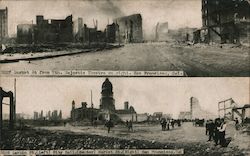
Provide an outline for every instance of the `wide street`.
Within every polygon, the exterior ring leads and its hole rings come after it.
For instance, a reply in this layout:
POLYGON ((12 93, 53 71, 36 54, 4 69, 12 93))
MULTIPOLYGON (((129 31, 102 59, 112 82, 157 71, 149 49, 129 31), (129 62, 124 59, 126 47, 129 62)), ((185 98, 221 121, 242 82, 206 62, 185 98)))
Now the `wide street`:
POLYGON ((196 127, 191 124, 193 123, 183 123, 181 127, 176 127, 172 129, 172 128, 168 131, 162 131, 160 124, 136 124, 133 126, 134 130, 129 132, 126 127, 121 125, 117 125, 113 128, 112 128, 110 133, 107 132, 107 128, 102 125, 95 128, 90 126, 74 126, 67 124, 65 127, 61 126, 43 127, 39 127, 39 129, 49 130, 49 131, 70 133, 90 135, 117 138, 128 140, 134 140, 132 139, 149 141, 153 143, 155 142, 159 142, 166 145, 171 147, 173 145, 179 147, 183 147, 184 149, 190 146, 190 145, 195 146, 194 149, 185 149, 188 150, 194 150, 193 152, 197 154, 202 151, 198 150, 205 150, 210 153, 219 152, 220 154, 224 153, 226 155, 236 154, 237 155, 239 151, 234 149, 237 147, 244 153, 249 153, 249 146, 248 139, 249 135, 240 133, 240 132, 235 130, 233 122, 228 123, 226 134, 226 138, 230 137, 232 140, 228 147, 224 148, 219 146, 215 146, 213 141, 208 142, 208 136, 205 135, 205 127, 196 127))
POLYGON ((127 44, 123 47, 116 49, 91 52, 53 58, 29 61, 22 61, 11 63, 0 63, 1 70, 77 70, 75 69, 84 70, 119 70, 142 71, 184 71, 189 76, 250 76, 250 65, 249 61, 250 57, 249 53, 249 48, 245 47, 233 47, 233 45, 224 45, 221 47, 217 45, 207 46, 209 45, 193 45, 195 46, 180 45, 172 43, 163 43, 151 43, 131 44, 127 44))

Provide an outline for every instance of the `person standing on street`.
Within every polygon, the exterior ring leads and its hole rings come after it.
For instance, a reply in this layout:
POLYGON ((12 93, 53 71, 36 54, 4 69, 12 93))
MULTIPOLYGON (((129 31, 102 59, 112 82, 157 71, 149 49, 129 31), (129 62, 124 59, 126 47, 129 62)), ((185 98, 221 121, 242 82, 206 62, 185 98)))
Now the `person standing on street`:
POLYGON ((210 122, 211 121, 207 120, 205 125, 206 131, 206 135, 208 135, 208 129, 210 122))
POLYGON ((221 146, 224 147, 226 143, 225 135, 226 129, 227 124, 226 123, 222 117, 221 122, 221 124, 218 130, 219 130, 219 141, 221 146))
POLYGON ((237 117, 235 120, 235 129, 238 130, 239 130, 239 121, 237 117))
POLYGON ((207 129, 208 131, 209 138, 208 141, 212 141, 212 140, 214 137, 215 123, 211 120, 209 120, 207 129))
POLYGON ((175 120, 171 119, 171 124, 173 130, 174 128, 174 121, 175 120))
POLYGON ((214 135, 214 139, 215 145, 216 147, 218 145, 219 137, 219 128, 221 124, 220 125, 220 120, 221 119, 217 118, 215 120, 214 135))
POLYGON ((114 125, 111 119, 108 121, 107 121, 105 125, 108 129, 108 134, 110 131, 110 130, 114 125))
POLYGON ((129 132, 130 130, 133 131, 133 124, 131 119, 128 124, 129 132))

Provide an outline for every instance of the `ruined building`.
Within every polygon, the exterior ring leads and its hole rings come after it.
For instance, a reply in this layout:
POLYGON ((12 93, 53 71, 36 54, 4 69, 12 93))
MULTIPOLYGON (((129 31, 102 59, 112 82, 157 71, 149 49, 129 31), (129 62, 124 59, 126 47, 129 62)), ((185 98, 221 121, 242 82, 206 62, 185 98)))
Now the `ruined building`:
POLYGON ((193 97, 190 98, 190 102, 191 118, 194 119, 208 119, 215 118, 215 115, 209 112, 204 110, 205 109, 202 109, 199 103, 199 100, 197 98, 193 97))
POLYGON ((83 19, 81 18, 79 18, 73 22, 73 28, 74 36, 74 40, 77 42, 81 42, 83 40, 83 36, 81 35, 83 35, 82 31, 83 25, 83 19))
POLYGON ((137 114, 133 106, 129 106, 129 102, 127 101, 125 102, 124 103, 124 109, 122 109, 116 110, 116 112, 119 118, 123 121, 131 121, 129 120, 133 121, 137 121, 137 114))
POLYGON ((194 32, 195 38, 195 42, 203 42, 208 43, 212 42, 219 43, 249 43, 250 31, 250 4, 249 0, 202 0, 202 28, 194 32))
POLYGON ((20 24, 18 25, 17 26, 17 43, 24 44, 29 44, 34 43, 34 24, 20 24))
POLYGON ((83 43, 86 44, 102 42, 106 42, 106 32, 104 31, 98 30, 98 22, 97 20, 93 20, 94 26, 93 28, 89 27, 85 24, 83 24, 83 22, 82 18, 78 18, 78 20, 74 21, 74 32, 75 42, 83 43))
POLYGON ((168 30, 169 32, 168 26, 168 22, 160 23, 158 22, 156 26, 155 35, 155 41, 167 41, 168 39, 168 30))
POLYGON ((36 24, 21 24, 17 26, 17 42, 20 43, 24 43, 28 44, 33 43, 58 43, 73 42, 73 28, 72 15, 69 16, 64 19, 44 19, 44 17, 40 15, 39 15, 37 16, 36 17, 36 24))
POLYGON ((96 120, 98 116, 98 114, 100 111, 101 110, 91 107, 87 107, 87 103, 86 102, 82 102, 81 105, 81 107, 77 108, 76 107, 74 99, 72 102, 71 119, 73 121, 77 121, 86 120, 90 121, 94 119, 96 120))
POLYGON ((142 22, 142 18, 140 14, 133 14, 133 15, 122 17, 114 19, 114 23, 117 24, 116 35, 116 42, 127 43, 131 43, 142 42, 143 40, 142 22))
POLYGON ((105 37, 105 32, 101 31, 97 29, 97 24, 93 27, 95 28, 90 28, 86 26, 88 25, 84 24, 84 27, 82 29, 82 36, 83 40, 82 38, 83 43, 87 43, 96 42, 94 43, 101 42, 105 42, 106 38, 105 37))
POLYGON ((186 119, 187 120, 191 120, 192 119, 191 114, 191 112, 189 111, 187 112, 183 111, 179 113, 178 119, 185 120, 186 119))
POLYGON ((45 17, 39 15, 37 16, 36 17, 36 25, 34 30, 35 38, 35 42, 40 43, 55 43, 72 42, 73 40, 73 26, 72 15, 69 16, 64 19, 54 19, 48 20, 43 18, 45 17))
POLYGON ((168 33, 168 38, 169 40, 167 41, 171 41, 186 42, 191 41, 191 43, 194 39, 193 32, 198 29, 194 28, 184 27, 185 28, 181 28, 173 30, 169 30, 168 33))
POLYGON ((103 82, 102 87, 100 103, 100 108, 98 109, 93 107, 92 103, 90 107, 87 107, 87 103, 82 101, 81 106, 82 107, 77 108, 74 100, 72 101, 71 118, 72 121, 84 121, 103 120, 109 120, 111 117, 113 120, 120 121, 127 121, 127 120, 142 122, 140 121, 144 121, 147 119, 147 115, 143 114, 137 114, 133 106, 129 106, 129 102, 125 102, 124 105, 124 109, 115 109, 115 100, 113 97, 113 86, 107 77, 107 79, 103 82))
POLYGON ((235 120, 236 118, 241 119, 241 122, 246 122, 250 123, 250 104, 244 104, 246 105, 236 103, 232 98, 231 98, 218 102, 218 113, 219 117, 222 117, 228 120, 235 120))
POLYGON ((116 41, 116 28, 118 28, 116 24, 114 23, 107 25, 106 30, 106 41, 109 43, 115 43, 116 41))
POLYGON ((209 112, 204 110, 205 109, 202 109, 199 103, 199 100, 197 98, 193 97, 191 97, 190 100, 190 111, 182 112, 180 112, 179 117, 179 119, 189 119, 187 120, 194 119, 211 119, 215 118, 215 115, 209 112))
POLYGON ((42 109, 40 113, 35 111, 34 110, 34 114, 33 119, 36 120, 62 120, 62 111, 60 110, 58 114, 58 110, 49 111, 45 114, 44 114, 42 109))
POLYGON ((8 37, 8 9, 7 7, 4 9, 0 9, 0 43, 3 42, 4 39, 8 37))

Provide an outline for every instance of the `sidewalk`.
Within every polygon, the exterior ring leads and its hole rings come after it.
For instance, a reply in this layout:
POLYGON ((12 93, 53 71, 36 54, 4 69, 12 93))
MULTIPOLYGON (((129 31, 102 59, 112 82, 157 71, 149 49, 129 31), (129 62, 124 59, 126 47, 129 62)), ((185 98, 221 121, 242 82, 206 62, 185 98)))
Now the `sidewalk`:
POLYGON ((112 47, 101 48, 85 49, 77 49, 68 51, 64 51, 46 52, 42 52, 32 53, 32 52, 24 54, 17 53, 13 54, 4 54, 0 55, 0 63, 9 63, 21 61, 42 60, 41 59, 53 58, 56 57, 65 56, 79 54, 83 53, 92 52, 104 50, 110 50, 108 49, 118 48, 122 46, 114 46, 112 47))

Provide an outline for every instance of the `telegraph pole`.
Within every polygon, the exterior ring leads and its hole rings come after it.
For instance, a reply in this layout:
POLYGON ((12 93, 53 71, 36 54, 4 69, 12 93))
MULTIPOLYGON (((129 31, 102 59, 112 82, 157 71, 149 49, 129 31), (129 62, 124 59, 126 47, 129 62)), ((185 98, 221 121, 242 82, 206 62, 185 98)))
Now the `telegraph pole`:
POLYGON ((91 123, 93 126, 93 107, 92 94, 92 89, 91 91, 91 123))
POLYGON ((14 107, 13 108, 14 114, 13 119, 15 123, 16 121, 16 77, 14 80, 14 107))

